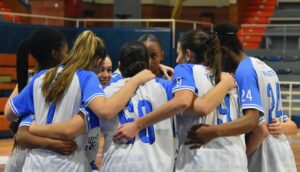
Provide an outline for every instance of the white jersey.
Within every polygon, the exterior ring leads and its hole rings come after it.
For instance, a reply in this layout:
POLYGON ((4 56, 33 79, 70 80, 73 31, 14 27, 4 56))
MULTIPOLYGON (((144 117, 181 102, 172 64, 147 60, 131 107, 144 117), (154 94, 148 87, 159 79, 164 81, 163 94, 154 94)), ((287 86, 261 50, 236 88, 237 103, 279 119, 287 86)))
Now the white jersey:
MULTIPOLYGON (((35 120, 40 125, 62 122, 69 120, 72 116, 78 112, 80 107, 86 107, 92 99, 98 96, 104 96, 103 90, 99 87, 100 83, 97 77, 94 73, 82 70, 77 70, 73 77, 70 85, 66 90, 60 101, 56 103, 55 102, 47 103, 41 91, 41 87, 45 71, 43 71, 36 75, 20 94, 10 101, 10 105, 15 115, 21 115, 35 114, 35 120)), ((51 151, 43 149, 32 149, 28 151, 23 169, 25 171, 36 172, 34 171, 52 172, 79 171, 77 172, 91 171, 89 163, 85 155, 85 146, 87 142, 87 132, 75 138, 77 145, 77 149, 73 154, 68 156, 64 155, 61 155, 51 151)), ((62 70, 61 66, 58 71, 62 70)))
POLYGON ((22 170, 25 160, 27 149, 22 149, 18 146, 14 148, 11 156, 5 165, 5 167, 4 172, 22 172, 22 170))
MULTIPOLYGON (((125 108, 114 118, 108 121, 101 121, 101 125, 104 133, 105 142, 103 152, 103 157, 101 171, 106 172, 154 172, 152 171, 161 172, 172 172, 174 166, 175 148, 172 127, 172 119, 167 119, 143 129, 136 137, 125 144, 118 144, 113 142, 112 138, 116 128, 123 124, 130 122, 147 114, 156 109, 166 102, 172 97, 171 90, 172 82, 156 78, 139 87, 125 108)), ((104 90, 108 97, 113 95, 117 91, 125 84, 126 79, 122 79, 117 82, 112 84, 104 90)))
MULTIPOLYGON (((25 162, 26 156, 28 150, 27 149, 23 149, 17 145, 18 146, 14 147, 12 154, 5 166, 5 172, 22 172, 22 168, 23 168, 25 162)), ((34 115, 29 115, 27 116, 22 118, 21 122, 20 123, 19 127, 21 127, 25 126, 30 127, 32 123, 34 120, 34 115)))
MULTIPOLYGON (((193 125, 199 124, 201 123, 211 125, 216 125, 232 121, 240 117, 240 110, 238 100, 237 92, 235 89, 230 91, 228 96, 226 96, 223 102, 210 114, 204 117, 200 117, 184 115, 177 115, 176 119, 179 144, 178 156, 176 162, 176 171, 180 172, 201 171, 219 172, 223 171, 238 172, 247 172, 247 159, 245 149, 244 135, 228 137, 222 137, 214 139, 205 145, 202 146, 198 149, 191 150, 189 145, 184 145, 184 142, 187 141, 187 133, 193 125)), ((212 75, 207 68, 201 65, 186 64, 182 64, 175 67, 174 78, 177 82, 173 89, 173 93, 179 90, 187 89, 193 91, 195 95, 201 97, 214 87, 212 83, 212 75)))
MULTIPOLYGON (((264 123, 268 124, 272 123, 272 118, 278 118, 282 121, 288 120, 287 116, 283 114, 279 81, 276 72, 262 61, 252 57, 243 59, 236 70, 236 80, 238 84, 241 97, 241 103, 242 109, 258 109, 263 115, 260 120, 260 123, 264 123)), ((291 148, 285 135, 282 135, 278 138, 269 135, 262 144, 259 149, 248 157, 248 167, 250 172, 288 172, 296 172, 295 160, 291 148)))
MULTIPOLYGON (((18 146, 17 143, 16 144, 12 151, 12 154, 8 161, 5 165, 5 167, 4 171, 7 172, 22 172, 23 164, 24 166, 27 150, 28 149, 23 149, 18 146)), ((28 115, 27 117, 23 117, 20 124, 19 123, 19 127, 25 126, 30 127, 32 122, 34 118, 32 115, 28 115)), ((33 76, 32 73, 29 72, 28 82, 30 82, 33 76)))
MULTIPOLYGON (((100 134, 101 130, 100 126, 99 119, 96 115, 89 115, 89 121, 86 122, 88 122, 90 126, 89 126, 87 143, 85 147, 85 153, 87 158, 90 163, 91 168, 93 171, 98 171, 98 167, 97 167, 95 162, 97 157, 100 140, 100 134)), ((89 108, 85 108, 87 109, 91 112, 92 112, 89 108)), ((91 114, 90 112, 89 114, 91 114)))

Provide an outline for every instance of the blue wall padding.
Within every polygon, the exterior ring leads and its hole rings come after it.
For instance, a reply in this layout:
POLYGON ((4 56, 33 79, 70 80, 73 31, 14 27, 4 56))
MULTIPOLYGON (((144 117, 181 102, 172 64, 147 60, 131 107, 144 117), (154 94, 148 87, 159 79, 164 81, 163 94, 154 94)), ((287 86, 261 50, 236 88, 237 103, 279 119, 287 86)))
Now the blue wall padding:
MULTIPOLYGON (((165 53, 165 60, 161 63, 171 66, 175 66, 176 54, 176 47, 174 50, 172 47, 172 33, 170 28, 158 28, 144 29, 122 28, 77 28, 57 27, 57 29, 63 33, 68 41, 69 47, 73 45, 74 40, 79 33, 84 30, 89 29, 99 36, 104 39, 107 47, 108 53, 112 58, 114 67, 117 67, 117 63, 119 56, 120 50, 122 46, 126 41, 133 40, 137 40, 141 35, 146 34, 153 34, 159 38, 162 42, 165 53)), ((29 38, 32 33, 39 28, 44 26, 35 25, 15 24, 10 23, 0 22, 0 53, 16 53, 18 46, 22 40, 29 38)), ((178 40, 180 34, 187 30, 176 30, 176 40, 178 40)))

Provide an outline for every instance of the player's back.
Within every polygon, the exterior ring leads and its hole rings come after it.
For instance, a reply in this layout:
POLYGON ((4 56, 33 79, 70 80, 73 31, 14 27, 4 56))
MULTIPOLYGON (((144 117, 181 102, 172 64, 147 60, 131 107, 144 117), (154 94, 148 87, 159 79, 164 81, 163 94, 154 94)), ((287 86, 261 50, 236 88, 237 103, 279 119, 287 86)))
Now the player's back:
MULTIPOLYGON (((165 120, 150 126, 145 129, 141 130, 137 136, 126 144, 118 144, 113 142, 112 137, 116 128, 121 125, 130 122, 147 114, 168 101, 171 97, 171 82, 160 79, 153 79, 137 89, 136 93, 132 97, 130 101, 124 109, 114 118, 108 121, 101 121, 101 126, 102 126, 105 138, 105 142, 103 152, 104 153, 101 170, 106 172, 111 171, 128 171, 132 172, 137 171, 150 172, 154 171, 169 172, 173 171, 175 153, 174 142, 171 119, 167 119, 165 120)), ((123 86, 126 79, 122 79, 106 88, 105 92, 107 96, 111 96, 123 86)))
MULTIPOLYGON (((272 171, 284 172, 285 171, 296 171, 295 163, 293 154, 291 148, 287 139, 285 135, 282 135, 276 138, 271 135, 269 135, 265 140, 258 150, 256 151, 248 157, 249 160, 248 164, 250 172, 253 171, 263 172, 272 171)), ((247 59, 250 67, 252 66, 256 74, 257 78, 258 87, 260 92, 264 114, 264 120, 266 124, 272 123, 272 118, 278 118, 282 122, 288 118, 287 116, 283 114, 280 90, 280 85, 278 77, 275 71, 270 67, 260 60, 255 58, 249 57, 251 58, 247 59)), ((251 95, 246 90, 245 95, 246 97, 248 93, 248 98, 251 99, 251 95)))
MULTIPOLYGON (((200 124, 216 125, 232 121, 240 117, 240 109, 238 103, 238 98, 236 89, 232 89, 227 95, 222 103, 212 112, 205 117, 188 116, 188 114, 178 115, 176 119, 179 144, 178 156, 176 162, 176 171, 184 172, 193 171, 196 169, 199 171, 210 171, 214 172, 219 171, 237 171, 235 172, 247 171, 247 160, 245 150, 244 136, 220 137, 213 140, 197 149, 191 150, 188 145, 184 145, 184 142, 187 141, 186 134, 193 125, 200 124)), ((198 93, 198 98, 203 96, 214 87, 213 82, 214 77, 208 69, 207 67, 200 65, 193 65, 192 69, 194 80, 198 93)))
MULTIPOLYGON (((70 85, 66 90, 60 101, 56 103, 52 102, 51 103, 47 103, 40 88, 41 88, 43 81, 44 74, 35 80, 33 86, 33 94, 34 106, 35 118, 36 122, 40 125, 44 125, 52 123, 56 123, 66 121, 70 119, 73 115, 77 113, 82 104, 83 95, 81 90, 84 84, 85 79, 88 78, 91 73, 83 70, 78 70, 74 75, 70 85)), ((69 171, 90 171, 89 164, 86 157, 84 149, 87 141, 87 133, 82 135, 78 136, 75 140, 77 144, 77 148, 73 155, 61 155, 52 151, 43 149, 32 149, 28 151, 23 169, 25 171, 54 171, 58 172, 69 171)), ((59 71, 63 70, 59 67, 59 71)))

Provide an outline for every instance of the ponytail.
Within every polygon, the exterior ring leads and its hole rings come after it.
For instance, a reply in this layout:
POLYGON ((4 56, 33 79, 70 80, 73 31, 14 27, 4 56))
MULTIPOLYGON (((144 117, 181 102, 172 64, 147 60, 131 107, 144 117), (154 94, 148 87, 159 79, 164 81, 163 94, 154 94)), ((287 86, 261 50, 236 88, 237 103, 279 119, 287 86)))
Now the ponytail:
POLYGON ((27 85, 28 77, 28 58, 30 51, 30 41, 28 40, 24 40, 19 46, 17 51, 16 66, 17 66, 16 70, 17 76, 18 92, 21 92, 26 85, 27 85))
POLYGON ((71 83, 74 75, 78 69, 90 70, 92 64, 100 59, 101 61, 105 59, 106 52, 105 51, 105 46, 103 40, 95 35, 92 31, 86 31, 82 32, 76 39, 73 47, 66 58, 57 66, 47 71, 47 73, 45 74, 42 86, 42 92, 45 97, 47 103, 53 101, 58 102, 64 93, 71 83), (65 65, 62 71, 57 71, 61 65, 65 65))

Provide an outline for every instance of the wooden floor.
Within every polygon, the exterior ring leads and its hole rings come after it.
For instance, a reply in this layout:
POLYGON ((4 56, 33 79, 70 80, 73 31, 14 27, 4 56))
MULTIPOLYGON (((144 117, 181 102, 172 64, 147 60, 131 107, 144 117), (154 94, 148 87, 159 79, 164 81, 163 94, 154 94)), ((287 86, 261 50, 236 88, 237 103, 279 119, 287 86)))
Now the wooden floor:
MULTIPOLYGON (((300 172, 300 129, 298 129, 298 134, 294 136, 289 137, 289 139, 296 161, 298 172, 300 172)), ((4 167, 5 166, 1 165, 1 161, 3 158, 4 157, 8 157, 11 153, 11 152, 13 141, 12 139, 0 139, 0 172, 2 172, 4 167)), ((100 142, 101 143, 99 147, 99 152, 98 152, 96 164, 99 166, 101 162, 101 157, 103 142, 103 137, 100 142)))

